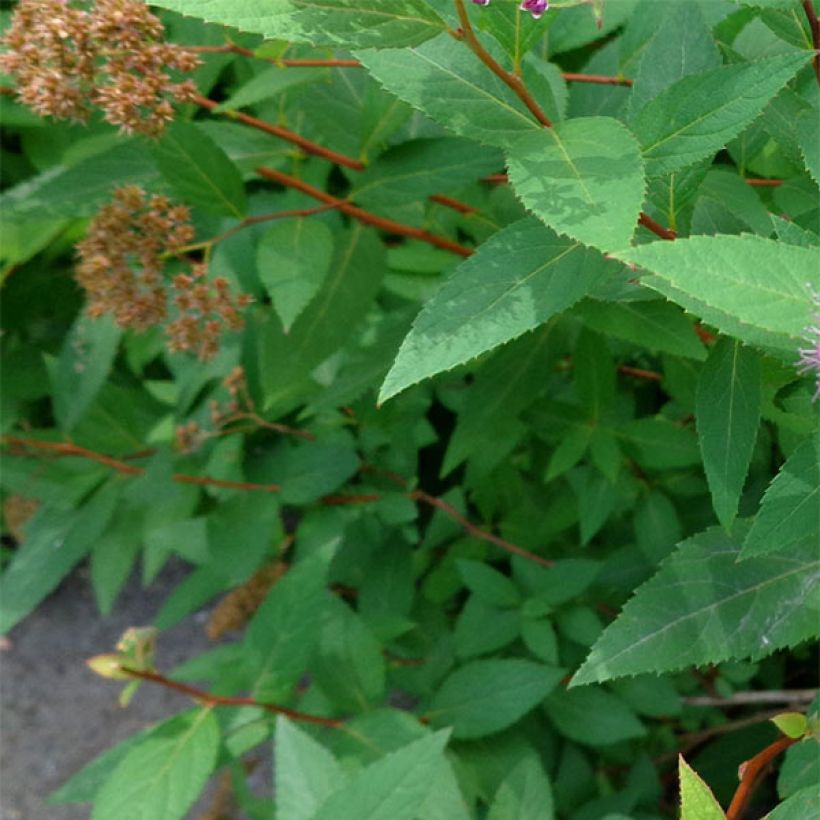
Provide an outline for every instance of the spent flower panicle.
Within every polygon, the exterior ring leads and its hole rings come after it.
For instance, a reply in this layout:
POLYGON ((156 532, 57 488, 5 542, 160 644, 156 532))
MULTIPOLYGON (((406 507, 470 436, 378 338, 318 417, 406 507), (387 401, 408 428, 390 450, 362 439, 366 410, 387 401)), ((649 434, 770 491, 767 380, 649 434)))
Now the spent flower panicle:
POLYGON ((799 373, 804 374, 814 372, 816 387, 813 400, 820 398, 820 291, 815 291, 809 286, 811 292, 813 303, 812 323, 805 330, 805 340, 808 346, 798 349, 799 358, 796 364, 799 373))
POLYGON ((199 65, 199 58, 191 52, 163 42, 164 29, 160 21, 145 4, 136 0, 97 0, 93 3, 76 4, 68 0, 21 0, 16 7, 11 23, 2 41, 8 50, 0 56, 0 68, 16 78, 18 99, 39 115, 85 122, 96 104, 103 112, 105 119, 127 133, 137 132, 156 137, 173 117, 172 101, 189 102, 197 93, 192 80, 174 81, 167 71, 190 72, 199 65))

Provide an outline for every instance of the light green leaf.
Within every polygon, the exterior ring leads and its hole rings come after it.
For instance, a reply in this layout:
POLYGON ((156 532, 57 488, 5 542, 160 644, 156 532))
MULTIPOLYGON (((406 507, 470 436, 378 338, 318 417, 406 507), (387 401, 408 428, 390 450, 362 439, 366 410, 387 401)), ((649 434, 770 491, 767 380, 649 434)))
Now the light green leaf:
POLYGON ((59 426, 65 431, 71 430, 93 402, 107 378, 124 331, 108 315, 95 319, 83 312, 79 315, 65 340, 53 374, 54 410, 59 426))
POLYGON ((345 778, 341 767, 330 752, 294 723, 283 716, 278 716, 276 723, 274 754, 275 761, 274 770, 277 817, 281 820, 310 820, 325 800, 345 783, 345 778))
POLYGON ((517 195, 526 207, 557 232, 570 236, 588 245, 605 251, 628 246, 636 227, 645 191, 643 166, 637 141, 627 128, 615 119, 603 117, 573 119, 522 137, 513 144, 507 154, 509 178, 517 195))
POLYGON ((276 224, 270 227, 260 239, 257 248, 257 265, 259 276, 269 295, 287 333, 296 319, 317 293, 330 268, 333 252, 333 233, 324 223, 308 218, 300 218, 276 224))
POLYGON ((446 679, 434 697, 428 714, 434 726, 453 726, 454 737, 460 739, 484 737, 506 728, 532 709, 557 685, 563 674, 563 670, 544 666, 530 661, 515 659, 490 659, 473 661, 459 668, 446 679))
POLYGON ((763 499, 761 507, 743 544, 741 559, 787 549, 790 553, 796 548, 820 544, 820 434, 815 434, 802 443, 792 454, 770 484, 763 499))
MULTIPOLYGON (((386 89, 455 133, 488 145, 504 146, 523 133, 541 131, 541 126, 509 87, 487 69, 469 49, 458 44, 446 33, 417 47, 373 52, 358 52, 357 56, 377 81, 386 89)), ((537 95, 539 87, 546 87, 546 94, 551 94, 547 80, 537 74, 526 72, 525 79, 537 95)))
POLYGON ((766 820, 804 820, 815 814, 820 803, 820 785, 813 784, 798 791, 792 795, 767 815, 766 820))
POLYGON ((263 35, 267 38, 319 44, 332 43, 351 48, 411 46, 420 43, 443 30, 444 24, 424 0, 215 0, 205 3, 201 0, 161 0, 157 5, 191 16, 263 35))
POLYGON ((166 130, 162 137, 152 149, 160 171, 182 201, 211 213, 241 218, 245 214, 247 205, 243 181, 236 167, 227 156, 221 147, 193 123, 175 121, 166 130))
POLYGON ((657 574, 638 589, 616 620, 604 632, 569 685, 576 686, 644 672, 665 672, 693 665, 715 664, 732 658, 759 657, 817 636, 820 619, 820 599, 817 588, 820 581, 820 561, 815 544, 794 549, 786 555, 772 554, 738 562, 743 527, 736 525, 733 537, 716 527, 688 539, 662 564, 657 574))
POLYGON ((519 590, 512 580, 494 568, 487 564, 477 561, 462 559, 456 561, 458 572, 466 586, 479 598, 487 604, 503 608, 516 606, 520 603, 521 597, 519 590))
POLYGON ((587 298, 572 311, 580 316, 588 326, 599 332, 643 346, 654 352, 665 352, 698 360, 706 359, 706 352, 691 323, 678 307, 662 299, 655 299, 646 301, 605 302, 587 298))
POLYGON ((379 400, 383 402, 414 383, 463 363, 536 327, 567 308, 584 295, 612 269, 599 253, 570 240, 559 237, 531 217, 508 226, 481 245, 476 254, 458 267, 417 317, 381 389, 379 400))
POLYGON ((554 809, 551 785, 537 756, 532 755, 523 758, 512 770, 504 780, 496 793, 486 820, 551 820, 554 816, 554 809))
POLYGON ((679 754, 679 771, 681 802, 681 820, 725 820, 725 814, 708 786, 700 777, 686 762, 679 754))
POLYGON ((322 612, 326 603, 326 589, 328 565, 336 544, 329 543, 313 555, 296 564, 271 590, 249 624, 245 639, 248 661, 256 679, 255 696, 275 700, 290 696, 292 688, 304 671, 320 636, 322 612))
POLYGON ((807 168, 815 182, 820 186, 820 140, 818 140, 818 127, 820 127, 820 112, 814 108, 810 108, 798 117, 796 125, 796 137, 807 168))
POLYGON ((647 175, 657 176, 681 169, 721 149, 755 119, 769 102, 810 58, 811 53, 801 52, 754 62, 729 65, 685 77, 667 88, 644 107, 631 122, 641 144, 647 175))
POLYGON ((616 253, 618 257, 643 267, 654 275, 642 278, 644 284, 658 291, 729 335, 734 335, 742 341, 782 349, 792 360, 812 311, 811 295, 807 283, 815 281, 820 260, 820 250, 789 245, 753 235, 736 236, 697 236, 670 242, 656 242, 616 253))
POLYGON ((706 474, 712 496, 713 506, 720 522, 728 530, 735 518, 758 432, 761 400, 761 378, 759 358, 756 353, 735 340, 720 339, 712 351, 699 377, 696 401, 696 418, 698 434, 706 474))
POLYGON ((593 746, 603 746, 646 735, 646 728, 622 699, 600 687, 570 690, 560 690, 552 693, 547 699, 545 706, 546 712, 561 734, 577 742, 593 746))
POLYGON ((812 784, 820 783, 820 747, 817 740, 810 738, 790 747, 787 751, 778 775, 777 785, 778 793, 781 799, 786 799, 801 789, 812 784))
POLYGON ((417 740, 375 762, 353 777, 350 783, 329 797, 314 816, 312 820, 414 820, 418 815, 419 806, 425 801, 436 780, 436 774, 444 763, 443 751, 450 732, 440 731, 417 740))
POLYGON ((177 716, 161 724, 127 754, 97 794, 91 816, 92 820, 177 820, 181 819, 200 793, 216 762, 220 741, 220 731, 218 722, 211 709, 194 709, 177 716))

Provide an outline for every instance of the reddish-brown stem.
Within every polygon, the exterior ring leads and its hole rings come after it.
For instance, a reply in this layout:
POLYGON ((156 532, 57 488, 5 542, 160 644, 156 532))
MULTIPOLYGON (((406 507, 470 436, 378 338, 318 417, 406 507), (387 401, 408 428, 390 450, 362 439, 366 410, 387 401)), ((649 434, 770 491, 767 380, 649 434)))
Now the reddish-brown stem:
POLYGON ((673 230, 665 228, 658 223, 644 212, 641 213, 638 220, 639 224, 643 226, 661 238, 667 240, 675 240, 678 234, 673 230))
POLYGON ((623 374, 632 376, 639 379, 650 381, 658 382, 662 381, 662 377, 660 373, 626 365, 620 365, 618 368, 618 372, 623 374))
POLYGON ((740 768, 740 781, 726 814, 727 820, 738 820, 742 815, 757 783, 764 770, 778 755, 797 742, 796 738, 782 737, 771 744, 745 763, 740 768))
POLYGON ((465 257, 472 255, 473 250, 444 237, 373 214, 345 200, 340 199, 295 177, 267 167, 260 167, 255 170, 265 178, 301 192, 316 199, 336 206, 338 210, 365 224, 375 227, 388 233, 404 236, 424 242, 465 257))
POLYGON ((571 72, 564 72, 562 75, 565 81, 572 82, 578 82, 595 84, 614 85, 626 86, 628 87, 633 85, 633 80, 627 78, 616 76, 586 74, 582 74, 571 72))
POLYGON ((190 685, 173 680, 157 672, 139 670, 126 667, 120 667, 122 671, 134 678, 155 683, 190 697, 202 704, 213 707, 218 706, 251 706, 260 708, 273 714, 280 714, 297 721, 307 722, 331 728, 338 728, 343 725, 343 721, 336 719, 317 716, 274 704, 261 702, 249 697, 232 697, 213 694, 190 685))
POLYGON ((815 55, 813 59, 813 64, 817 81, 820 85, 820 20, 814 8, 813 0, 803 0, 802 5, 809 23, 811 34, 813 47, 815 51, 815 55))
POLYGON ((772 179, 750 178, 744 178, 747 185, 758 187, 779 187, 784 183, 784 179, 772 179))
POLYGON ((482 46, 473 29, 463 0, 454 0, 456 9, 462 29, 462 36, 471 49, 482 62, 517 95, 520 100, 542 125, 549 128, 553 124, 531 95, 525 84, 518 75, 503 68, 482 46))
POLYGON ((429 197, 430 200, 439 204, 466 215, 477 212, 477 208, 454 198, 440 194, 434 194, 429 197))
POLYGON ((298 134, 280 126, 274 125, 242 112, 231 110, 216 111, 221 104, 197 94, 192 101, 198 105, 210 111, 238 121, 296 145, 308 154, 319 156, 338 164, 359 171, 364 170, 365 166, 361 161, 332 150, 305 138, 298 134))

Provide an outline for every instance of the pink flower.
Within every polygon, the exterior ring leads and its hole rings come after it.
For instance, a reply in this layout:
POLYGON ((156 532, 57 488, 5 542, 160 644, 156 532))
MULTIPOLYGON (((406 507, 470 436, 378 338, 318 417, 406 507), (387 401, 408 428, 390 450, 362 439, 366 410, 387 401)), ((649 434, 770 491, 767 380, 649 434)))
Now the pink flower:
POLYGON ((523 0, 520 6, 521 10, 530 12, 534 19, 539 19, 548 8, 549 6, 549 0, 523 0))

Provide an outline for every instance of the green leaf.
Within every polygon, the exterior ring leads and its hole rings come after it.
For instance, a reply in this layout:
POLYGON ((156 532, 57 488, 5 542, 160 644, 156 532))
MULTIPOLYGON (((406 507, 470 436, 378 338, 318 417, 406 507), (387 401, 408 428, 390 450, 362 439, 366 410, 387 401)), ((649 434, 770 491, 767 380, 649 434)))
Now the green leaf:
POLYGON ((459 574, 467 587, 486 604, 504 608, 517 606, 520 602, 521 598, 520 592, 514 582, 497 570, 487 564, 476 561, 462 559, 456 561, 459 574))
POLYGON ((545 704, 546 712, 561 734, 574 741, 593 746, 603 746, 646 735, 646 729, 630 708, 617 696, 599 687, 569 690, 560 690, 551 694, 545 704))
POLYGON ((373 763, 353 777, 350 783, 329 797, 314 816, 312 820, 414 820, 418 815, 418 810, 433 787, 437 772, 444 763, 443 751, 450 732, 440 731, 415 741, 373 763))
MULTIPOLYGON (((504 146, 523 133, 541 131, 541 126, 509 87, 487 69, 468 48, 459 46, 449 34, 443 34, 416 48, 370 52, 360 52, 356 55, 377 81, 386 89, 455 133, 488 145, 504 146)), ((537 94, 539 88, 546 87, 546 93, 551 94, 547 81, 538 75, 527 73, 524 78, 537 94)))
POLYGON ((109 375, 123 332, 109 315, 95 319, 82 312, 72 327, 64 343, 52 377, 54 396, 54 411, 61 429, 67 431, 73 428, 93 402, 109 375))
POLYGON ((600 254, 573 241, 559 237, 531 217, 508 226, 481 245, 476 254, 458 267, 417 317, 380 391, 379 401, 383 402, 416 382, 465 362, 536 327, 567 308, 589 291, 611 268, 600 254))
POLYGON ((797 120, 796 127, 797 140, 807 168, 815 182, 820 186, 820 142, 817 138, 818 123, 820 119, 820 113, 815 107, 800 114, 797 120))
POLYGON ((820 747, 815 739, 810 738, 790 747, 787 751, 778 775, 777 788, 780 799, 786 799, 801 789, 812 784, 820 783, 820 747))
POLYGON ((593 247, 608 251, 629 245, 636 227, 645 191, 643 168, 638 143, 628 129, 614 118, 589 117, 573 119, 522 137, 511 146, 507 154, 508 173, 515 192, 527 208, 558 233, 565 234, 593 247))
POLYGON ((315 296, 328 273, 333 255, 333 233, 324 223, 308 218, 301 218, 275 224, 264 233, 257 246, 257 266, 260 279, 268 293, 287 333, 295 320, 315 296))
POLYGON ((817 807, 820 802, 820 785, 813 784, 798 791, 792 795, 768 814, 766 820, 804 820, 816 812, 817 807))
POLYGON ((522 758, 504 780, 496 793, 486 820, 551 820, 555 815, 551 785, 537 756, 533 755, 522 758))
POLYGON ((10 564, 5 570, 0 581, 0 632, 5 633, 32 611, 60 582, 87 553, 109 524, 119 501, 121 484, 109 483, 103 486, 77 510, 62 510, 51 505, 43 506, 25 526, 25 539, 15 552, 10 564))
POLYGON ((604 302, 586 298, 572 311, 582 317, 584 323, 596 331, 640 345, 654 352, 665 352, 698 360, 706 359, 706 352, 690 321, 678 307, 662 299, 655 299, 648 301, 604 302))
POLYGON ((788 555, 759 556, 739 563, 741 527, 736 525, 733 537, 716 527, 685 540, 661 566, 657 574, 638 589, 616 620, 605 631, 571 681, 571 687, 646 672, 665 672, 693 665, 713 664, 734 658, 757 657, 817 636, 820 598, 817 594, 820 563, 815 544, 791 550, 788 555))
POLYGON ((473 594, 462 608, 457 619, 453 635, 455 652, 460 659, 465 660, 497 651, 515 641, 519 634, 519 614, 517 610, 508 608, 504 609, 486 604, 481 598, 473 594))
POLYGON ((742 559, 773 552, 816 544, 820 538, 820 434, 815 434, 802 443, 784 464, 767 489, 761 507, 743 544, 742 559))
POLYGON ((505 729, 537 705, 559 682, 564 670, 544 666, 530 661, 515 659, 489 659, 469 662, 448 676, 434 697, 428 714, 434 726, 452 726, 455 738, 463 739, 483 737, 505 729))
POLYGON ((737 513, 740 497, 750 464, 760 422, 761 378, 759 358, 755 352, 735 340, 720 339, 713 349, 700 375, 696 400, 696 417, 699 440, 706 474, 716 515, 725 529, 730 529, 737 513))
POLYGON ((274 748, 274 769, 277 815, 281 820, 310 820, 329 796, 343 786, 345 777, 339 764, 328 750, 290 720, 281 715, 277 718, 274 748))
POLYGON ((182 818, 196 799, 215 765, 220 743, 220 731, 218 722, 211 709, 193 709, 162 723, 126 755, 97 794, 91 816, 92 820, 176 820, 182 818))
POLYGON ((242 218, 246 212, 247 205, 243 181, 237 169, 219 145, 194 124, 177 120, 170 125, 153 149, 157 165, 164 178, 169 182, 178 196, 186 203, 197 207, 209 213, 242 218))
POLYGON ((708 786, 700 777, 686 762, 683 757, 679 754, 679 771, 681 802, 681 820, 725 820, 726 816, 708 786))
POLYGON ((411 46, 420 43, 443 30, 444 24, 424 0, 217 0, 203 5, 202 0, 162 0, 157 5, 191 16, 263 35, 267 38, 319 44, 332 43, 351 48, 411 46))
POLYGON ((579 336, 573 358, 574 378, 576 391, 587 416, 594 423, 598 422, 615 397, 615 366, 605 339, 594 332, 584 329, 579 336))
POLYGON ((811 57, 810 53, 802 52, 749 63, 728 65, 685 77, 667 88, 643 107, 631 124, 640 142, 648 176, 657 176, 681 169, 721 149, 755 119, 769 102, 811 57))
POLYGON ((326 587, 328 566, 336 545, 330 543, 308 558, 296 564, 271 590, 249 624, 245 639, 248 661, 256 679, 255 696, 273 700, 289 697, 293 686, 302 675, 319 639, 321 626, 321 616, 327 601, 326 587))
POLYGON ((306 442, 286 450, 281 462, 274 461, 272 467, 277 470, 276 474, 282 484, 281 497, 283 502, 289 504, 307 504, 337 489, 356 473, 359 467, 359 460, 352 448, 335 444, 318 442, 306 442))
POLYGON ((670 242, 657 242, 617 253, 618 257, 642 267, 654 274, 641 281, 728 334, 747 342, 782 349, 792 360, 812 311, 811 296, 806 283, 814 281, 820 260, 820 251, 781 243, 753 235, 737 236, 697 236, 670 242))

